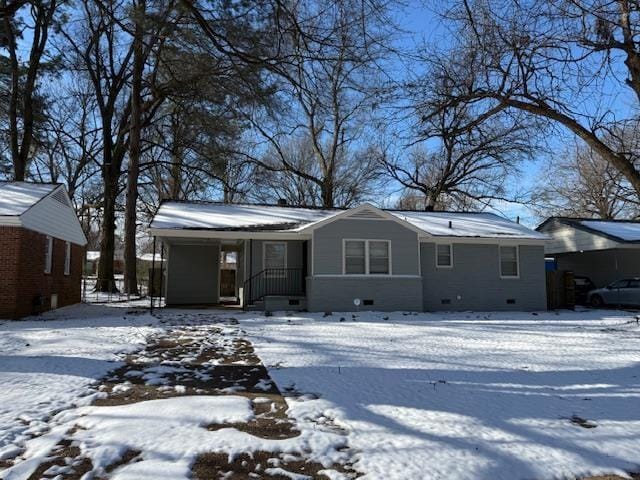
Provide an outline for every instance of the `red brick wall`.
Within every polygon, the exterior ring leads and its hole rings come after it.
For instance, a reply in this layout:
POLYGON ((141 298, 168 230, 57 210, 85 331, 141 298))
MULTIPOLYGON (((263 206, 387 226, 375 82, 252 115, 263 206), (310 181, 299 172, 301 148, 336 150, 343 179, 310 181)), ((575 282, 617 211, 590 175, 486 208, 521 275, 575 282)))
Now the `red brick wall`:
POLYGON ((0 228, 0 278, 8 278, 7 287, 0 288, 0 318, 18 318, 50 309, 51 294, 58 294, 58 307, 80 302, 81 298, 81 279, 84 248, 76 244, 71 244, 71 262, 70 275, 64 275, 65 241, 54 238, 53 243, 52 269, 50 274, 44 274, 46 235, 20 228, 12 228, 9 233, 5 228, 0 228), (34 306, 35 297, 42 297, 42 306, 34 306))
POLYGON ((22 229, 17 227, 0 227, 0 318, 14 318, 16 315, 16 301, 17 283, 20 258, 20 250, 22 238, 22 229))

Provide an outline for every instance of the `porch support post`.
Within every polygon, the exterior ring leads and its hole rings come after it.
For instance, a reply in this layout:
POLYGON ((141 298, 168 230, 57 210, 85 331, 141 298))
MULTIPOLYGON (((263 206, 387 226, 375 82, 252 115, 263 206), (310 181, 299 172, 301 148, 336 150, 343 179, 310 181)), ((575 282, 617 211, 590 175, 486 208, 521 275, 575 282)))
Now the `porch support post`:
POLYGON ((160 292, 159 299, 160 297, 159 306, 162 307, 163 287, 163 276, 164 254, 164 242, 162 242, 161 245, 161 253, 160 274, 160 289, 159 294, 160 292))
POLYGON ((149 282, 150 309, 150 313, 153 314, 154 300, 154 295, 153 297, 154 290, 155 268, 156 243, 156 238, 154 235, 153 240, 153 255, 152 259, 151 278, 149 282))

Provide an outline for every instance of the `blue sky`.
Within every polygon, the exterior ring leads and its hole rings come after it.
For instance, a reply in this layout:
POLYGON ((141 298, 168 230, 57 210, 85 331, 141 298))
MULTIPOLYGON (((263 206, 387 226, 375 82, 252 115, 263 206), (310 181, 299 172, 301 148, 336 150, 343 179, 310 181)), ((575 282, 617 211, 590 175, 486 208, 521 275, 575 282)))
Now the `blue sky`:
MULTIPOLYGON (((443 24, 434 11, 435 2, 427 0, 409 0, 404 8, 398 10, 395 19, 400 28, 407 31, 398 43, 401 47, 409 49, 425 43, 437 44, 445 47, 449 34, 447 26, 443 24)), ((535 187, 536 180, 545 161, 541 154, 536 160, 524 163, 520 166, 521 174, 518 178, 513 179, 513 190, 520 192, 527 191, 535 187)), ((535 226, 539 223, 539 219, 526 205, 497 202, 495 206, 494 212, 512 219, 519 217, 523 223, 529 226, 535 226)), ((567 139, 557 138, 549 139, 550 145, 554 145, 558 151, 562 148, 567 139)))

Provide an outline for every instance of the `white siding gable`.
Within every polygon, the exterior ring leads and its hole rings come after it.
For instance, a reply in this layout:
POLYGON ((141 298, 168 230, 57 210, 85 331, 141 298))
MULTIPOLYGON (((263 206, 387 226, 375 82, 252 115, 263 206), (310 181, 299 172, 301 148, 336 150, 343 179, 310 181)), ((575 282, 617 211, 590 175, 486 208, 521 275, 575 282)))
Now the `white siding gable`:
POLYGON ((86 245, 87 241, 81 227, 80 223, 68 197, 63 187, 59 187, 49 195, 31 207, 31 208, 21 215, 20 219, 23 226, 28 229, 79 245, 86 245))
POLYGON ((573 252, 619 248, 621 244, 611 239, 566 225, 553 221, 552 223, 544 227, 543 231, 552 237, 545 245, 545 254, 551 254, 573 252))

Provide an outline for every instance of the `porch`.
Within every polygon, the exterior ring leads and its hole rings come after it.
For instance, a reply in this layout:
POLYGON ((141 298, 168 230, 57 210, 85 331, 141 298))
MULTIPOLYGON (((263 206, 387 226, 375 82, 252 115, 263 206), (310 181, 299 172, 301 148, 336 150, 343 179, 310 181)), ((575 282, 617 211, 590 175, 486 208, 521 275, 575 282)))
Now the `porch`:
POLYGON ((308 240, 249 239, 245 238, 204 238, 160 237, 165 249, 166 269, 164 276, 166 305, 170 307, 196 305, 205 306, 232 306, 258 310, 302 310, 306 308, 306 289, 308 240))

